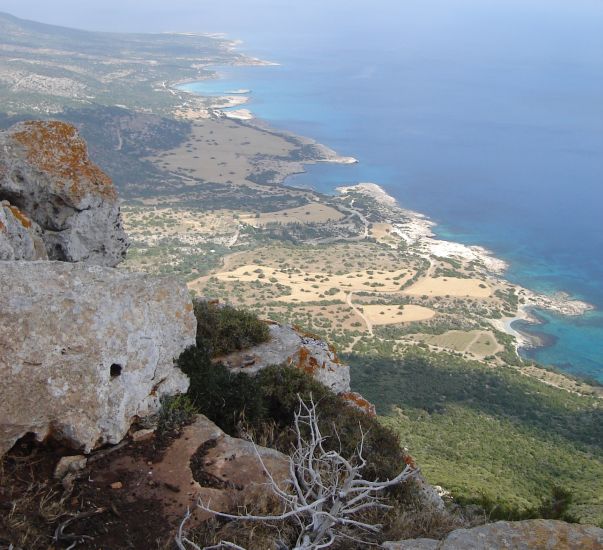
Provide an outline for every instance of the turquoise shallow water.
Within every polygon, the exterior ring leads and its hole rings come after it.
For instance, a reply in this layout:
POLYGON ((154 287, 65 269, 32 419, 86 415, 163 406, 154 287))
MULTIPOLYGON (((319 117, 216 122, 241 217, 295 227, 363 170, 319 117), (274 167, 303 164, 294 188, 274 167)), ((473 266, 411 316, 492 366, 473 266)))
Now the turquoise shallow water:
POLYGON ((544 324, 537 326, 548 346, 523 352, 537 361, 603 380, 603 99, 603 4, 591 2, 563 3, 534 1, 489 3, 486 11, 478 1, 463 0, 453 6, 432 0, 400 3, 385 20, 359 20, 353 9, 342 15, 343 23, 321 33, 321 23, 292 37, 276 30, 259 37, 252 34, 245 36, 249 53, 280 62, 279 67, 247 67, 219 69, 222 79, 187 86, 198 93, 220 93, 234 89, 251 89, 251 111, 278 127, 316 138, 341 153, 359 158, 360 164, 352 166, 316 165, 287 181, 293 185, 308 185, 328 193, 339 185, 369 180, 384 186, 402 205, 425 213, 439 224, 436 229, 441 238, 485 246, 510 263, 508 279, 541 292, 565 291, 598 307, 596 311, 575 319, 539 312, 544 324), (369 34, 373 26, 380 28, 380 34, 369 34))

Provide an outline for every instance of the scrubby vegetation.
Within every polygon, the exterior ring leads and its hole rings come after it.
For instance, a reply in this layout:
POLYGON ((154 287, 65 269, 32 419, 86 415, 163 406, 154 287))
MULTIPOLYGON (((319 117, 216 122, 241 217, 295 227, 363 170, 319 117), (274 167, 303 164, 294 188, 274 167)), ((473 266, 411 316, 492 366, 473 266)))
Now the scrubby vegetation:
POLYGON ((385 425, 394 430, 416 458, 428 480, 445 487, 462 502, 482 504, 494 519, 544 516, 542 500, 549 497, 555 487, 560 486, 575 496, 564 517, 574 516, 584 522, 599 523, 603 522, 603 422, 600 400, 575 394, 545 385, 510 368, 494 368, 450 354, 438 354, 416 348, 408 351, 405 358, 344 356, 352 366, 353 388, 375 403, 385 425))
POLYGON ((209 353, 211 337, 197 339, 200 347, 181 356, 181 367, 192 379, 191 398, 202 411, 233 435, 243 429, 259 443, 287 452, 292 442, 290 428, 298 395, 307 398, 311 395, 319 402, 321 424, 330 435, 340 437, 345 450, 352 453, 358 441, 358 426, 369 432, 370 475, 382 479, 395 475, 405 457, 399 445, 404 445, 417 460, 429 481, 447 487, 460 504, 478 504, 491 519, 548 517, 601 522, 603 463, 602 453, 603 425, 599 400, 574 394, 548 386, 511 368, 499 367, 495 369, 476 361, 468 361, 457 354, 437 353, 417 347, 408 349, 404 359, 395 359, 388 355, 350 355, 343 358, 352 365, 353 387, 376 405, 382 421, 378 422, 350 409, 341 415, 342 402, 325 388, 302 373, 288 368, 270 367, 253 378, 233 374, 220 364, 212 364, 209 353), (544 502, 565 491, 575 499, 567 499, 562 515, 547 511, 544 502))
MULTIPOLYGON (((293 451, 297 436, 293 428, 294 416, 301 400, 316 402, 320 432, 325 436, 324 447, 348 457, 354 457, 363 438, 363 456, 368 461, 362 475, 369 480, 386 480, 395 478, 413 459, 405 453, 395 432, 377 420, 350 406, 324 386, 303 372, 290 367, 274 366, 262 370, 254 377, 229 371, 224 365, 212 358, 212 344, 216 335, 202 330, 198 336, 198 346, 182 353, 177 365, 190 377, 191 383, 187 397, 198 412, 206 415, 230 435, 250 437, 258 444, 274 448, 288 454, 293 451)), ((375 543, 395 537, 438 536, 467 523, 460 515, 448 515, 428 507, 420 500, 414 481, 388 489, 385 496, 394 509, 373 517, 369 514, 364 519, 370 522, 385 524, 385 533, 373 536, 375 543)), ((230 540, 249 548, 265 548, 266 541, 274 541, 274 530, 254 523, 236 522, 236 527, 229 522, 212 521, 189 535, 199 545, 208 545, 223 540, 230 540)), ((270 497, 261 502, 247 503, 245 509, 259 515, 279 515, 279 503, 270 497)), ((285 524, 279 524, 278 529, 283 537, 294 540, 296 530, 285 524)), ((204 303, 196 312, 199 316, 210 307, 214 313, 218 308, 204 303)), ((248 319, 234 314, 229 319, 246 319, 241 323, 246 327, 248 319)), ((355 548, 354 543, 348 542, 344 548, 355 548)))
POLYGON ((269 337, 269 330, 267 324, 259 320, 253 313, 227 305, 222 305, 200 300, 194 300, 194 312, 197 319, 197 346, 205 350, 212 356, 217 356, 243 349, 267 341, 269 337))
POLYGON ((259 444, 276 448, 288 454, 294 441, 294 433, 290 430, 300 397, 305 400, 313 399, 317 402, 321 428, 329 440, 326 445, 339 449, 341 444, 342 453, 352 456, 359 442, 362 431, 366 434, 364 446, 368 464, 364 474, 371 479, 389 479, 396 476, 405 463, 405 457, 396 435, 376 420, 348 406, 325 386, 314 380, 302 371, 287 367, 275 366, 266 368, 253 377, 243 374, 230 373, 221 363, 213 363, 205 350, 192 347, 179 358, 178 365, 192 379, 188 396, 199 412, 204 414, 228 433, 236 436, 243 429, 259 444))

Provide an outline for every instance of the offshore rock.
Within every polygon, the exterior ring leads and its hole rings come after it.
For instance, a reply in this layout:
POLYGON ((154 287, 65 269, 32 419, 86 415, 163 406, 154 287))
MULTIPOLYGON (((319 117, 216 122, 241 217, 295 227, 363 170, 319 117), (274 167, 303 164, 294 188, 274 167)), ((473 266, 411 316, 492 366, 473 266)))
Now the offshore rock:
POLYGON ((561 521, 540 519, 514 522, 501 521, 469 529, 459 529, 452 532, 442 541, 427 539, 418 539, 384 543, 383 548, 390 550, 546 550, 598 550, 603 548, 603 529, 592 526, 566 523, 561 521))
POLYGON ((350 392, 350 367, 341 363, 334 349, 321 339, 305 333, 290 326, 274 324, 270 326, 270 341, 243 351, 230 354, 220 359, 231 371, 253 374, 268 366, 285 364, 302 370, 338 394, 350 392))
POLYGON ((174 366, 174 359, 195 342, 196 324, 190 297, 185 285, 175 280, 130 273, 99 266, 46 261, 18 262, 9 261, 0 263, 0 375, 2 382, 0 389, 0 455, 6 452, 22 436, 31 432, 41 441, 49 435, 87 452, 99 445, 119 442, 125 435, 134 419, 157 412, 161 396, 187 391, 188 378, 174 366))
POLYGON ((86 144, 72 125, 56 121, 30 121, 17 124, 4 132, 0 132, 0 199, 7 200, 40 227, 48 256, 52 260, 114 266, 124 259, 127 248, 127 240, 122 224, 116 191, 110 178, 97 166, 89 160, 86 144))
POLYGON ((42 239, 42 231, 40 227, 16 207, 12 205, 7 201, 0 201, 0 260, 43 260, 48 259, 46 251, 45 245, 42 239))

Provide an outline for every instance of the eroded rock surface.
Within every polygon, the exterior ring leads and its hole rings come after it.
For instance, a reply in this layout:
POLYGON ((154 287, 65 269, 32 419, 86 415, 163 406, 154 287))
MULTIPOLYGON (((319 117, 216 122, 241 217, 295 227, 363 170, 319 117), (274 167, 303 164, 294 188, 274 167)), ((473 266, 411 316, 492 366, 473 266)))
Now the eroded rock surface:
POLYGON ((43 260, 48 259, 45 246, 42 237, 42 231, 40 227, 16 207, 12 205, 7 201, 0 201, 0 260, 43 260))
POLYGON ((458 529, 449 534, 447 538, 442 541, 427 539, 419 539, 384 543, 383 547, 388 550, 600 550, 603 546, 603 529, 592 526, 566 523, 561 521, 540 519, 514 522, 502 521, 469 529, 458 529))
POLYGON ((42 236, 49 259, 56 260, 114 266, 124 259, 127 248, 127 240, 122 224, 116 191, 110 178, 97 166, 89 160, 86 144, 72 125, 56 121, 29 121, 17 124, 4 132, 0 132, 0 199, 7 200, 41 228, 42 236))
POLYGON ((40 440, 51 434, 87 451, 102 443, 117 443, 124 437, 133 419, 157 411, 161 395, 187 391, 188 378, 172 364, 182 351, 195 342, 196 325, 190 297, 185 285, 175 280, 125 272, 106 267, 48 261, 18 262, 0 262, 0 380, 0 454, 4 454, 23 434, 34 433, 40 440))
POLYGON ((271 338, 268 342, 243 351, 234 353, 219 359, 232 370, 249 374, 253 374, 268 366, 286 364, 301 369, 338 394, 350 391, 350 377, 349 366, 342 364, 337 356, 335 350, 324 341, 302 333, 289 325, 270 325, 271 338))
POLYGON ((94 476, 97 483, 106 485, 112 482, 120 482, 131 497, 137 500, 160 500, 163 504, 163 512, 167 522, 174 527, 179 525, 188 508, 194 513, 186 527, 192 527, 213 516, 196 508, 199 499, 217 511, 230 511, 243 502, 253 503, 255 497, 263 499, 270 494, 269 481, 265 468, 281 488, 285 488, 289 472, 289 460, 285 455, 273 449, 257 446, 249 441, 230 437, 203 415, 198 415, 194 423, 185 428, 179 437, 170 443, 159 460, 151 463, 143 456, 131 454, 119 457, 94 476))

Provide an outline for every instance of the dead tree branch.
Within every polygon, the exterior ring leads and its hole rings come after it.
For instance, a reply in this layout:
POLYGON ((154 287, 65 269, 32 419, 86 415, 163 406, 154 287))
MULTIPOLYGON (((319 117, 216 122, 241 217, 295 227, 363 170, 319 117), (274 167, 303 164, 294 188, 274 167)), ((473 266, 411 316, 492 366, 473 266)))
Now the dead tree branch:
MULTIPOLYGON (((268 478, 268 485, 284 506, 284 512, 278 515, 266 516, 249 514, 237 515, 220 512, 212 509, 209 504, 199 501, 198 506, 205 511, 226 519, 235 520, 268 522, 294 519, 299 527, 300 532, 293 550, 317 550, 330 547, 335 541, 343 539, 362 541, 362 534, 380 532, 382 525, 364 522, 358 513, 376 509, 389 509, 382 496, 386 489, 404 482, 416 474, 416 470, 407 465, 400 474, 391 480, 379 481, 370 481, 363 479, 362 472, 367 463, 363 455, 365 434, 361 432, 361 439, 356 452, 351 459, 344 458, 339 452, 326 450, 324 445, 327 438, 320 431, 316 404, 311 398, 308 405, 300 397, 299 408, 294 417, 294 428, 297 440, 295 448, 289 459, 289 478, 285 489, 278 485, 264 464, 256 447, 256 453, 268 478)), ((185 538, 183 530, 190 513, 184 519, 179 530, 177 543, 180 550, 201 550, 185 538)), ((242 548, 230 543, 224 543, 210 548, 242 548)))

